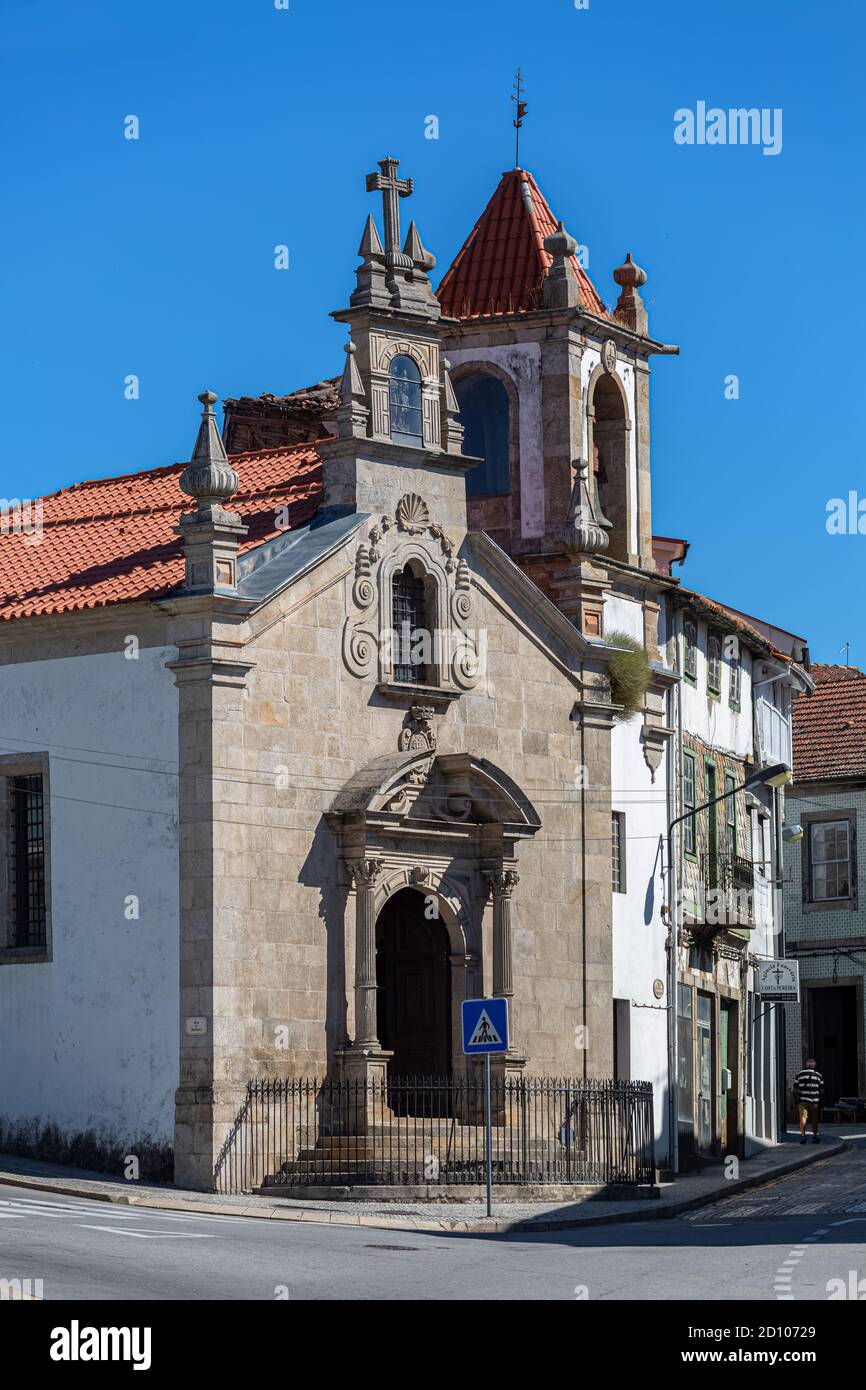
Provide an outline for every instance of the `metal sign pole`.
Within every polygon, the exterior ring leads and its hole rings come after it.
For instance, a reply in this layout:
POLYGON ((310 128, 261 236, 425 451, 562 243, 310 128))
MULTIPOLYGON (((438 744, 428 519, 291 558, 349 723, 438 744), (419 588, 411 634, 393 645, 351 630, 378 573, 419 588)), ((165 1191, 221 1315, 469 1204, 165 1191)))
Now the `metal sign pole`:
POLYGON ((492 1129, 491 1106, 491 1081, 490 1052, 485 1054, 485 1120, 486 1142, 486 1172, 487 1194, 487 1217, 492 1216, 492 1129))

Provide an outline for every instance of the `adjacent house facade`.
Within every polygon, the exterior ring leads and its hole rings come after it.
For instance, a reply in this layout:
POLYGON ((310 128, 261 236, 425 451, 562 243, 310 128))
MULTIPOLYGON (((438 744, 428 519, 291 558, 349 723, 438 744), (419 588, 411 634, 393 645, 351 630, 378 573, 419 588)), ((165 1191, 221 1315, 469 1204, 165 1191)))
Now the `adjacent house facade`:
POLYGON ((785 888, 787 954, 799 961, 801 1006, 787 1005, 787 1095, 792 1110, 792 1079, 808 1057, 814 1057, 825 1079, 825 1105, 835 1105, 843 1098, 866 1098, 866 1020, 864 1016, 864 982, 866 978, 866 872, 862 851, 866 824, 866 674, 852 666, 817 665, 811 668, 816 687, 810 699, 795 699, 793 711, 795 781, 788 794, 786 812, 789 825, 802 828, 802 838, 790 847, 785 888))
POLYGON ((753 620, 682 587, 671 599, 672 659, 681 678, 672 697, 678 752, 677 807, 677 882, 679 907, 677 1030, 679 1147, 683 1161, 727 1153, 747 1153, 776 1140, 780 1124, 778 1027, 771 1009, 763 1009, 756 987, 756 964, 780 953, 782 928, 779 893, 783 791, 757 782, 747 790, 743 783, 772 767, 791 767, 791 697, 810 685, 801 663, 808 657, 799 638, 782 650, 753 620))

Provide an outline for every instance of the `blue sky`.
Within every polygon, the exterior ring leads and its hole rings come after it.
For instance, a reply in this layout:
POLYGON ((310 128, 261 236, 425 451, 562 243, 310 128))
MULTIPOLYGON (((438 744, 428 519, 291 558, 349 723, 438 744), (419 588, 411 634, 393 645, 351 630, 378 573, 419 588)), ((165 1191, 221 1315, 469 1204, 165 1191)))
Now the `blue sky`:
POLYGON ((866 665, 862 588, 866 535, 827 535, 827 501, 866 488, 859 324, 864 236, 862 5, 740 0, 709 6, 683 0, 592 0, 582 11, 570 0, 408 4, 390 0, 290 0, 286 11, 265 0, 59 6, 4 0, 0 53, 0 117, 6 138, 0 268, 3 417, 0 495, 32 497, 80 479, 156 466, 188 457, 198 421, 196 394, 207 385, 222 395, 289 390, 341 370, 344 333, 327 315, 348 299, 362 222, 372 205, 363 177, 387 153, 417 182, 411 210, 444 271, 514 154, 509 92, 517 63, 524 69, 529 105, 520 158, 590 256, 589 273, 608 303, 617 294, 610 273, 629 249, 650 275, 645 291, 654 336, 682 346, 680 359, 653 359, 653 529, 693 543, 683 578, 696 588, 808 636, 816 659, 835 660, 847 640, 853 661, 866 665), (782 109, 782 153, 766 157, 758 146, 684 146, 674 143, 674 111, 698 104, 782 109), (292 268, 275 271, 273 247, 288 244, 292 268), (123 139, 124 117, 140 119, 140 140, 123 139), (123 398, 127 375, 140 378, 140 399, 123 398), (439 117, 439 140, 425 139, 425 116, 439 117), (739 377, 739 400, 725 399, 725 377, 739 377))

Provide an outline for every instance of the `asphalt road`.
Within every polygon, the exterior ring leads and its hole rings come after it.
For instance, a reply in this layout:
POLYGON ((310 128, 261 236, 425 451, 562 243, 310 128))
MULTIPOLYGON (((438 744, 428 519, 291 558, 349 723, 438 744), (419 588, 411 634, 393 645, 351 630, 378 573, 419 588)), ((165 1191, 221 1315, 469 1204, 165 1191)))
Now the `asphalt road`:
POLYGON ((40 1280, 43 1299, 125 1300, 334 1300, 487 1300, 660 1299, 785 1301, 827 1300, 831 1293, 866 1296, 866 1147, 860 1146, 741 1196, 732 1196, 683 1218, 515 1236, 451 1236, 131 1209, 85 1199, 54 1197, 0 1185, 0 1278, 40 1280))

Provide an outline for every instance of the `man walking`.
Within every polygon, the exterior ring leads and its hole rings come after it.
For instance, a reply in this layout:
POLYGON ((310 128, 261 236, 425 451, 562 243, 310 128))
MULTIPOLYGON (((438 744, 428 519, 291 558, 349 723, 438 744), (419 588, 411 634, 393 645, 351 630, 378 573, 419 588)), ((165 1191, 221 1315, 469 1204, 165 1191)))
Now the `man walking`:
POLYGON ((813 1134, 813 1143, 819 1143, 818 1129, 820 1108, 824 1087, 823 1077, 816 1067, 816 1060, 811 1058, 806 1061, 805 1066, 797 1075, 794 1082, 794 1090, 799 1109, 800 1144, 806 1144, 806 1122, 811 1123, 813 1134))

